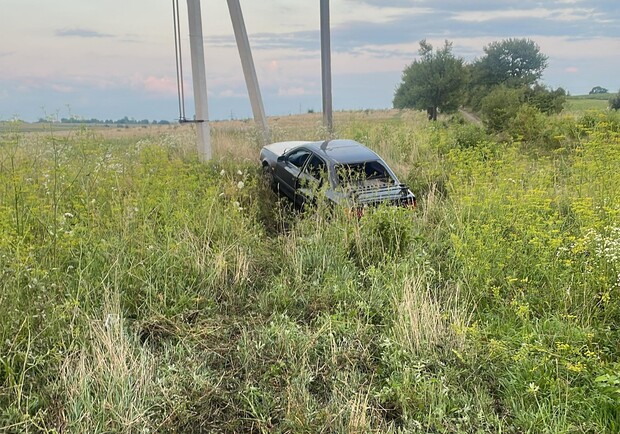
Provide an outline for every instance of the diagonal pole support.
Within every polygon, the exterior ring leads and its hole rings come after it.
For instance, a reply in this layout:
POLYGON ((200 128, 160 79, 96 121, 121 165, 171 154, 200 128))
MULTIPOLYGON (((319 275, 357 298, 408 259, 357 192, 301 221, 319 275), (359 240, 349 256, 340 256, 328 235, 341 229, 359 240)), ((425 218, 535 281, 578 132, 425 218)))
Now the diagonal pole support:
POLYGON ((269 140, 269 131, 258 80, 250 46, 246 28, 239 0, 227 0, 236 41, 241 61, 253 113, 254 120, 262 130, 263 134, 263 139, 266 144, 269 140))

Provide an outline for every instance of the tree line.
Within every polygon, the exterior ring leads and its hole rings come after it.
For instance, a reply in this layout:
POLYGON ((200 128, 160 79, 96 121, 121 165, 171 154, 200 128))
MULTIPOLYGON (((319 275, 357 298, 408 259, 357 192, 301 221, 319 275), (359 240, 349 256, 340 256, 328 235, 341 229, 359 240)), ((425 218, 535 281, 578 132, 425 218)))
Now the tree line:
MULTIPOLYGON (((437 49, 425 40, 420 41, 419 58, 404 68, 401 82, 395 92, 393 103, 395 108, 410 108, 426 110, 430 120, 436 120, 438 112, 451 113, 464 106, 482 115, 488 128, 495 131, 501 131, 510 119, 524 106, 547 114, 558 113, 562 110, 567 94, 563 88, 551 89, 539 81, 548 64, 548 57, 541 52, 539 46, 530 39, 509 39, 494 42, 484 47, 484 55, 470 63, 452 53, 452 43, 446 40, 443 47, 437 49)), ((610 101, 610 107, 617 109, 620 104, 620 95, 610 101)), ((595 88, 598 93, 604 88, 595 88)))
MULTIPOLYGON (((91 124, 114 125, 169 125, 171 121, 165 120, 153 120, 151 121, 147 119, 137 120, 126 116, 122 118, 115 120, 110 119, 102 120, 95 118, 87 119, 78 117, 62 118, 60 119, 60 123, 73 124, 91 124)), ((39 118, 38 123, 45 123, 49 122, 49 119, 39 118)))

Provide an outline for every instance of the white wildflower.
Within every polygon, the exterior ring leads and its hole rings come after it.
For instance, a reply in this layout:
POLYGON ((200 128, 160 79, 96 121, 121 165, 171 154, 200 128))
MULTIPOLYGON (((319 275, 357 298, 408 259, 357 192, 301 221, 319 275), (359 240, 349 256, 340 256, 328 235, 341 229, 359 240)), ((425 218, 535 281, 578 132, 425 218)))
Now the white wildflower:
POLYGON ((244 183, 243 181, 239 181, 237 184, 237 188, 241 190, 242 189, 243 189, 245 184, 244 183))
POLYGON ((220 172, 220 176, 224 176, 226 173, 224 169, 223 168, 220 172))
POLYGON ((608 227, 604 229, 608 235, 604 235, 596 232, 592 238, 595 244, 594 249, 597 256, 602 257, 607 260, 608 263, 613 264, 620 262, 620 227, 608 227))

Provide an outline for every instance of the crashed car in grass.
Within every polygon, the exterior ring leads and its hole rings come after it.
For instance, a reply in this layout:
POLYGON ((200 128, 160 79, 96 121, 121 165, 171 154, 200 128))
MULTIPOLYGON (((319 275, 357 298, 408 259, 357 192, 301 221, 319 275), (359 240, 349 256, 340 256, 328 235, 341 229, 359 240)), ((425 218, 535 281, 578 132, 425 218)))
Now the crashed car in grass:
POLYGON ((342 205, 359 211, 369 206, 385 203, 401 206, 416 207, 416 198, 406 185, 400 183, 397 177, 385 162, 374 152, 362 144, 352 140, 330 140, 315 142, 292 141, 275 143, 263 147, 260 153, 260 159, 265 173, 274 189, 288 197, 298 206, 302 207, 309 203, 316 203, 320 195, 333 204, 342 205))

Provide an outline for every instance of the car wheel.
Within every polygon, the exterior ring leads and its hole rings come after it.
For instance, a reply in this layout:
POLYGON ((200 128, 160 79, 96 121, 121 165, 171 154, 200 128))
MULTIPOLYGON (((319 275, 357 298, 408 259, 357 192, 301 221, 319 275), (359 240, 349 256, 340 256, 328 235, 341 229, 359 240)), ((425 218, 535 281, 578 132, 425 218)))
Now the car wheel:
POLYGON ((276 191, 277 189, 276 183, 274 178, 272 169, 270 167, 267 163, 263 163, 262 168, 263 176, 267 185, 269 185, 272 190, 276 191))

